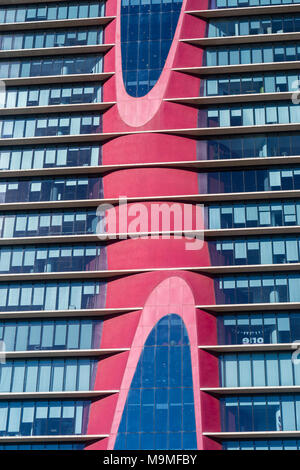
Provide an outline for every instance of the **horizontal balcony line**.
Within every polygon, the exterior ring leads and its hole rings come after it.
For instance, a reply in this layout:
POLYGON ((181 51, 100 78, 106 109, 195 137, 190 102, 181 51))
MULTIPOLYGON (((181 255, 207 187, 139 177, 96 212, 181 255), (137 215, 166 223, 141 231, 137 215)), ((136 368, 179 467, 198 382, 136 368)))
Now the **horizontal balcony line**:
MULTIPOLYGON (((185 236, 195 236, 199 234, 201 236, 203 232, 205 240, 239 236, 255 236, 289 234, 299 234, 300 226, 281 226, 279 227, 261 227, 234 229, 222 229, 198 230, 184 231, 185 236)), ((39 236, 4 238, 0 238, 0 246, 11 245, 49 244, 68 243, 77 243, 100 242, 99 237, 95 234, 80 234, 78 235, 61 235, 39 236)), ((153 237, 160 235, 168 235, 172 236, 177 235, 182 235, 182 231, 160 231, 150 232, 134 232, 107 234, 106 238, 101 239, 101 243, 110 242, 113 240, 119 240, 131 238, 139 238, 145 236, 153 237)))
POLYGON ((5 50, 0 50, 0 58, 14 58, 18 57, 49 56, 75 54, 90 54, 105 53, 113 47, 114 47, 114 44, 100 44, 96 45, 70 46, 50 47, 31 49, 5 50))
POLYGON ((59 144, 74 143, 94 143, 107 141, 114 138, 131 134, 130 132, 126 132, 122 133, 105 133, 73 135, 67 135, 45 136, 34 137, 20 138, 4 138, 0 139, 0 147, 12 146, 23 145, 21 146, 27 145, 59 144))
POLYGON ((222 441, 230 439, 230 440, 251 439, 257 439, 261 438, 264 440, 277 438, 281 439, 290 438, 295 438, 300 439, 300 431, 254 431, 248 432, 204 432, 203 434, 204 436, 218 441, 222 441))
POLYGON ((116 16, 109 16, 105 17, 79 18, 66 19, 60 20, 59 19, 55 20, 31 21, 10 23, 0 23, 0 31, 7 31, 30 30, 37 30, 41 29, 43 30, 53 28, 58 29, 56 28, 74 27, 98 25, 106 25, 110 22, 116 18, 116 16))
POLYGON ((248 134, 259 133, 278 132, 299 131, 300 127, 300 123, 292 123, 280 124, 277 123, 273 124, 256 125, 246 126, 240 126, 218 127, 189 128, 183 129, 167 129, 152 131, 146 131, 143 133, 159 133, 191 137, 206 137, 220 135, 227 135, 248 134))
POLYGON ((172 102, 174 103, 193 106, 203 106, 217 104, 245 103, 258 102, 263 102, 287 100, 291 100, 292 96, 295 92, 284 92, 262 93, 256 93, 229 95, 221 95, 197 97, 183 98, 172 98, 164 99, 164 101, 172 102))
POLYGON ((32 444, 41 442, 43 443, 60 442, 58 443, 65 442, 90 442, 100 440, 110 436, 107 434, 99 434, 81 435, 77 435, 74 434, 70 435, 50 435, 28 436, 20 436, 22 435, 14 436, 0 436, 0 446, 4 443, 13 443, 17 444, 26 443, 32 443, 32 444))
POLYGON ((300 12, 300 4, 285 4, 283 5, 255 6, 248 7, 230 8, 215 9, 205 10, 195 10, 185 11, 185 13, 202 18, 220 18, 229 17, 229 18, 241 16, 249 16, 279 14, 289 14, 296 13, 300 12))
POLYGON ((243 352, 247 352, 266 351, 264 352, 273 351, 295 351, 300 344, 300 337, 299 339, 299 343, 274 343, 252 344, 214 345, 201 345, 197 347, 200 349, 219 354, 226 353, 243 352))
POLYGON ((131 135, 162 134, 173 135, 190 138, 206 137, 220 135, 226 135, 249 134, 257 133, 280 132, 286 132, 299 131, 300 123, 288 123, 286 124, 273 124, 242 126, 216 127, 193 128, 163 129, 157 129, 146 131, 136 131, 120 132, 65 135, 46 136, 15 138, 2 138, 0 141, 0 147, 20 145, 35 145, 57 143, 97 142, 105 141, 119 137, 131 135))
MULTIPOLYGON (((162 235, 160 236, 167 235, 182 235, 182 231, 155 231, 151 232, 141 232, 113 233, 107 234, 104 239, 104 234, 101 235, 101 241, 98 235, 94 234, 74 235, 59 235, 28 237, 0 238, 0 245, 9 245, 32 244, 67 243, 80 243, 95 242, 102 243, 121 240, 125 240, 129 238, 138 238, 146 236, 152 237, 162 235)), ((197 230, 187 231, 184 232, 185 236, 192 236, 200 235, 204 232, 197 230)))
POLYGON ((68 349, 46 350, 48 349, 40 350, 31 350, 13 351, 9 351, 5 350, 5 356, 6 360, 13 359, 32 358, 32 359, 36 358, 65 357, 100 357, 98 358, 109 356, 123 352, 129 351, 130 348, 104 348, 100 349, 68 349))
POLYGON ((241 313, 243 312, 250 313, 254 311, 264 312, 265 311, 269 311, 273 312, 287 310, 300 310, 300 302, 275 302, 273 303, 258 303, 236 304, 229 304, 207 305, 197 305, 196 308, 202 310, 206 311, 213 314, 220 315, 230 313, 241 313))
POLYGON ((54 105, 40 106, 33 106, 10 108, 0 108, 0 116, 11 115, 29 115, 57 113, 81 112, 98 111, 105 111, 117 103, 115 102, 98 102, 94 103, 89 103, 67 104, 54 105))
MULTIPOLYGON (((22 392, 18 393, 14 392, 0 392, 0 400, 37 400, 44 399, 51 400, 70 399, 74 400, 79 399, 89 399, 102 398, 114 394, 119 393, 119 390, 87 390, 85 391, 69 391, 35 392, 22 392)), ((1 435, 0 440, 1 442, 1 435)))
POLYGON ((300 61, 284 61, 282 62, 259 63, 247 64, 224 65, 216 66, 210 66, 188 67, 173 68, 172 71, 179 72, 197 76, 206 76, 223 74, 244 73, 274 71, 299 70, 300 66, 300 61))
POLYGON ((153 272, 180 271, 186 271, 209 275, 216 274, 256 273, 281 272, 300 272, 300 263, 291 263, 289 264, 250 265, 222 266, 214 266, 200 267, 196 266, 180 267, 167 267, 157 268, 151 267, 147 268, 125 269, 86 271, 45 272, 29 273, 10 273, 0 274, 0 282, 25 281, 42 280, 40 281, 59 279, 59 280, 74 279, 107 279, 124 276, 153 272))
POLYGON ((300 156, 277 156, 271 157, 243 158, 212 160, 179 161, 143 163, 113 164, 113 165, 86 166, 67 166, 42 168, 11 170, 0 170, 0 178, 7 178, 56 175, 92 174, 96 174, 100 175, 116 171, 132 169, 168 168, 173 169, 201 170, 205 171, 210 169, 214 171, 219 168, 233 168, 238 167, 238 169, 252 167, 263 167, 267 168, 273 165, 283 165, 300 164, 300 156))
POLYGON ((35 318, 39 319, 44 318, 56 318, 63 317, 61 318, 72 317, 105 317, 113 315, 120 315, 142 310, 144 307, 137 307, 123 308, 122 307, 118 308, 78 309, 76 310, 72 309, 68 310, 48 310, 14 311, 10 311, 0 312, 0 320, 7 319, 30 318, 35 318))
POLYGON ((285 33, 256 34, 252 35, 230 36, 211 37, 201 38, 180 39, 180 42, 196 46, 204 47, 211 46, 233 45, 236 44, 250 44, 275 42, 279 42, 296 41, 300 39, 300 32, 287 32, 285 33))
POLYGON ((28 77, 6 78, 2 78, 0 79, 6 83, 6 87, 15 86, 49 84, 55 83, 62 84, 66 83, 97 82, 103 82, 110 78, 115 73, 113 72, 101 73, 80 74, 58 75, 54 75, 38 76, 28 77))
POLYGON ((300 393, 300 386, 263 386, 259 387, 255 386, 253 387, 227 387, 199 388, 203 392, 208 393, 214 396, 242 395, 264 394, 265 395, 269 394, 290 393, 300 393))
MULTIPOLYGON (((254 192, 232 193, 201 194, 185 195, 153 196, 147 196, 127 197, 127 204, 137 202, 162 202, 195 203, 216 202, 233 201, 281 199, 300 198, 300 190, 287 190, 285 191, 262 191, 254 192)), ((83 208, 97 207, 101 204, 105 204, 118 205, 120 201, 119 198, 105 198, 101 199, 64 200, 54 201, 25 202, 5 203, 0 203, 0 211, 18 211, 46 209, 83 208)))
MULTIPOLYGON (((34 2, 35 4, 44 3, 50 3, 54 2, 59 4, 62 3, 66 3, 66 0, 34 0, 33 4, 34 2)), ((29 2, 29 0, 14 0, 13 4, 15 5, 22 4, 28 4, 29 2)), ((6 8, 8 5, 8 4, 7 0, 0 0, 0 5, 4 5, 6 8)), ((105 3, 106 3, 106 0, 101 0, 105 3)))
MULTIPOLYGON (((293 226, 282 226, 260 227, 254 227, 215 229, 208 229, 204 231, 205 239, 224 237, 247 236, 247 235, 254 236, 258 235, 262 236, 287 234, 299 234, 300 226, 295 225, 293 226)), ((1 245, 1 238, 0 243, 1 245)))

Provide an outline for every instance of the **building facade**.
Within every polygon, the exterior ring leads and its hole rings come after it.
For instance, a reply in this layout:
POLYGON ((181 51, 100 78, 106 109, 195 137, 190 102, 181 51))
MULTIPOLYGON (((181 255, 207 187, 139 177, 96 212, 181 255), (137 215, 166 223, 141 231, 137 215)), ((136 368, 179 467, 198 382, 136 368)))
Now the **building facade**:
POLYGON ((0 1, 0 239, 0 337, 2 348, 0 384, 0 449, 161 449, 300 449, 300 366, 297 359, 297 343, 300 339, 300 109, 298 102, 300 70, 300 2, 285 0, 67 0, 0 1), (177 226, 182 220, 190 222, 183 236, 177 226))

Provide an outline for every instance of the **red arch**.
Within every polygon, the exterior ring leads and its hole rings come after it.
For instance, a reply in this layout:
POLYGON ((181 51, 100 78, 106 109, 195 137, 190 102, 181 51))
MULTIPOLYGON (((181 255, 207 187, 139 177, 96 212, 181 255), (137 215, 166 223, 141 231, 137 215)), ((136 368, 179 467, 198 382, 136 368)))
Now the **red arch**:
POLYGON ((166 279, 153 289, 146 302, 144 307, 137 327, 128 358, 112 423, 110 435, 108 442, 107 449, 112 450, 114 447, 115 441, 130 387, 142 350, 149 334, 154 327, 161 318, 171 313, 176 313, 181 317, 187 330, 190 342, 194 397, 198 449, 204 449, 203 432, 203 426, 201 414, 201 402, 202 398, 200 394, 198 350, 197 319, 194 296, 186 281, 176 275, 166 279))

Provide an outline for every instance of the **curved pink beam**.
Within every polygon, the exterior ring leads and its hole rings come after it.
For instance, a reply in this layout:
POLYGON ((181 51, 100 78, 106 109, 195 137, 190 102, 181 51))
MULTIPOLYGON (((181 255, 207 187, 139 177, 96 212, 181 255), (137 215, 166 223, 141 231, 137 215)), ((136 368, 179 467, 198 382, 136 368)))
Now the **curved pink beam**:
POLYGON ((197 333, 197 322, 196 315, 195 300, 191 289, 184 279, 176 276, 173 276, 161 282, 152 292, 145 303, 133 341, 121 386, 112 424, 107 450, 113 450, 122 416, 133 377, 145 343, 149 334, 160 319, 169 314, 176 314, 181 317, 186 327, 190 343, 194 398, 195 415, 197 439, 197 448, 203 450, 203 444, 200 396, 199 371, 199 363, 197 333))
POLYGON ((122 67, 121 38, 121 0, 118 0, 118 12, 116 22, 116 44, 115 42, 116 60, 115 70, 116 76, 116 83, 117 105, 120 116, 127 125, 134 127, 139 127, 144 125, 151 120, 158 110, 160 106, 168 84, 180 35, 186 4, 188 0, 183 0, 182 7, 173 39, 163 70, 157 82, 147 95, 136 98, 129 95, 126 91, 123 80, 122 67))

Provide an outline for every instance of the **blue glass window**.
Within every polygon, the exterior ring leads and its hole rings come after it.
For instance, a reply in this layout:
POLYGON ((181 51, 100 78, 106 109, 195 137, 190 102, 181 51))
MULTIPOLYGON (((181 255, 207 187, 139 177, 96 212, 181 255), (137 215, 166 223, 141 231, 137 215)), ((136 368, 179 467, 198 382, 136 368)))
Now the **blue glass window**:
POLYGON ((88 45, 97 45, 102 43, 103 39, 103 28, 85 28, 70 28, 47 31, 39 30, 37 32, 33 31, 26 32, 6 33, 0 34, 0 49, 4 50, 45 48, 77 46, 88 45))
POLYGON ((179 315, 172 314, 161 319, 150 333, 147 339, 133 378, 119 428, 114 450, 129 449, 197 449, 195 422, 193 388, 191 363, 189 341, 186 329, 179 315))
POLYGON ((98 176, 92 177, 93 176, 79 177, 74 176, 72 177, 38 178, 0 180, 0 203, 19 202, 50 201, 81 199, 97 199, 103 197, 103 189, 102 178, 98 176))
POLYGON ((9 117, 0 119, 0 134, 2 139, 9 138, 38 137, 44 136, 73 135, 95 133, 101 132, 102 122, 102 117, 98 114, 91 113, 87 114, 79 114, 59 114, 39 115, 35 118, 29 117, 9 117))
POLYGON ((239 76, 231 75, 224 76, 222 75, 215 78, 208 78, 201 82, 200 95, 209 96, 219 96, 239 94, 270 93, 292 91, 297 90, 298 83, 297 82, 300 78, 299 72, 291 72, 279 71, 281 72, 263 73, 241 74, 239 76))
POLYGON ((239 106, 229 106, 209 107, 205 110, 201 110, 201 127, 217 127, 242 126, 263 125, 274 124, 295 123, 300 122, 300 118, 299 105, 293 104, 289 102, 282 102, 279 104, 258 104, 239 106))
POLYGON ((216 304, 222 304, 264 303, 289 302, 300 302, 300 275, 291 273, 285 274, 268 275, 266 274, 258 275, 222 276, 215 278, 215 282, 216 304))
POLYGON ((51 319, 51 318, 35 320, 6 320, 0 322, 0 338, 5 344, 5 350, 10 351, 43 350, 87 349, 92 349, 99 348, 102 329, 102 321, 92 318, 77 318, 69 318, 51 319))
POLYGON ((36 435, 78 435, 86 433, 87 421, 85 417, 89 410, 90 402, 86 401, 73 401, 68 400, 64 401, 1 401, 0 406, 0 436, 16 436, 21 435, 25 436, 36 435))
POLYGON ((231 441, 231 440, 223 442, 223 450, 300 450, 300 441, 295 439, 283 439, 285 440, 277 439, 273 439, 271 440, 249 440, 231 441))
POLYGON ((220 400, 222 429, 223 431, 238 432, 265 431, 288 431, 299 430, 300 417, 299 412, 300 396, 297 394, 291 394, 289 395, 269 395, 243 396, 223 398, 220 400))
POLYGON ((6 89, 4 108, 11 108, 33 106, 63 105, 68 104, 91 103, 102 102, 102 86, 92 84, 64 85, 20 87, 10 87, 6 89))
POLYGON ((105 6, 104 2, 87 2, 83 1, 81 2, 72 2, 68 3, 62 2, 57 3, 55 2, 48 4, 46 3, 42 5, 38 4, 32 4, 28 7, 24 8, 24 6, 7 6, 0 8, 0 23, 7 23, 35 21, 58 20, 82 18, 91 18, 104 16, 105 10, 105 6))
POLYGON ((49 145, 43 147, 9 148, 0 148, 0 170, 19 170, 47 168, 70 166, 97 166, 101 164, 102 158, 102 147, 98 146, 82 146, 66 145, 48 146, 49 145))
POLYGON ((274 167, 268 169, 240 170, 230 171, 226 170, 217 172, 199 173, 199 193, 234 193, 260 191, 274 191, 300 189, 300 167, 294 166, 296 167, 286 167, 282 168, 274 167))
POLYGON ((280 237, 262 238, 251 238, 247 239, 237 238, 232 238, 229 240, 208 241, 212 265, 236 265, 259 264, 268 264, 295 263, 300 261, 300 251, 299 238, 289 237, 284 238, 280 237))
POLYGON ((300 155, 300 137, 298 133, 277 134, 277 135, 271 133, 266 135, 262 134, 254 134, 250 136, 244 135, 236 137, 215 137, 209 140, 199 140, 197 143, 199 155, 202 159, 225 159, 248 158, 255 158, 277 156, 300 155))
POLYGON ((251 344, 274 343, 288 343, 300 340, 300 316, 297 310, 292 312, 260 313, 228 315, 218 318, 218 344, 251 344))
POLYGON ((105 291, 106 287, 105 283, 96 281, 83 281, 79 282, 71 281, 63 282, 39 282, 29 283, 31 282, 18 283, 0 284, 0 311, 14 311, 18 310, 22 311, 39 310, 61 310, 95 308, 103 308, 105 301, 105 291))
POLYGON ((99 219, 96 214, 96 210, 65 210, 61 211, 29 211, 26 213, 16 213, 8 212, 0 214, 0 238, 21 237, 55 235, 88 234, 96 233, 97 226, 99 219))
POLYGON ((229 19, 225 18, 213 20, 210 20, 208 26, 208 37, 239 36, 249 35, 266 34, 293 32, 299 31, 300 25, 300 15, 294 13, 293 16, 282 15, 262 16, 253 17, 231 18, 229 19))
MULTIPOLYGON (((85 391, 93 389, 94 383, 97 360, 93 359, 79 359, 50 359, 28 360, 8 360, 0 366, 0 393, 43 392, 58 391, 72 391, 81 390, 85 391)), ((31 328, 31 335, 36 332, 31 328)))
POLYGON ((288 61, 297 61, 300 57, 300 43, 297 42, 288 44, 284 43, 270 43, 267 45, 244 45, 236 47, 237 46, 221 46, 217 48, 207 47, 205 53, 205 66, 211 66, 234 65, 241 64, 266 63, 288 61))
POLYGON ((83 450, 85 445, 85 444, 76 443, 72 442, 60 442, 48 444, 42 442, 38 444, 4 444, 0 445, 0 450, 5 450, 3 451, 10 450, 14 451, 17 450, 83 450))
POLYGON ((298 4, 300 0, 210 0, 210 8, 233 8, 238 7, 259 6, 275 5, 288 4, 298 4))
POLYGON ((300 370, 299 365, 292 362, 292 352, 274 352, 270 353, 250 353, 224 354, 219 357, 220 377, 221 387, 237 387, 282 386, 289 386, 300 385, 300 370))
POLYGON ((44 245, 6 246, 0 247, 0 273, 43 272, 80 271, 91 270, 93 271, 106 269, 106 252, 105 245, 98 244, 76 245, 44 245))
POLYGON ((182 5, 182 0, 161 0, 150 2, 145 2, 137 0, 122 0, 121 7, 121 34, 122 56, 123 80, 128 94, 135 97, 143 96, 147 94, 157 81, 164 66, 174 35, 182 5))
POLYGON ((257 202, 225 204, 219 204, 209 205, 207 217, 207 225, 210 229, 233 228, 275 226, 285 226, 300 225, 300 204, 298 201, 286 200, 285 201, 257 202))
POLYGON ((75 55, 77 56, 65 55, 64 57, 54 56, 39 58, 40 57, 22 59, 0 60, 0 78, 11 78, 28 77, 45 76, 79 74, 102 73, 103 69, 103 56, 100 54, 96 55, 85 54, 87 55, 75 55))

